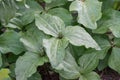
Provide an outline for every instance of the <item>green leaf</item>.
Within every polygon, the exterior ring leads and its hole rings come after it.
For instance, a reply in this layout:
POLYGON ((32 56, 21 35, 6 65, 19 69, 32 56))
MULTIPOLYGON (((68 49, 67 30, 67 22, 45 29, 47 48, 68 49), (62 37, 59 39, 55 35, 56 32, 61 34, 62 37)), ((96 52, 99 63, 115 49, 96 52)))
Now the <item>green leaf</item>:
POLYGON ((111 45, 109 41, 108 36, 104 35, 100 35, 96 34, 98 35, 94 34, 93 37, 98 44, 99 44, 102 49, 107 48, 105 47, 110 47, 111 45))
POLYGON ((41 55, 30 52, 26 52, 23 56, 19 57, 16 63, 15 73, 16 75, 16 79, 19 80, 28 80, 26 79, 32 76, 32 73, 33 75, 36 71, 38 70, 36 70, 39 65, 43 65, 45 61, 46 63, 48 60, 48 58, 46 57, 41 57, 39 56, 41 55))
POLYGON ((38 14, 42 12, 43 10, 43 9, 36 1, 32 0, 27 0, 27 3, 25 4, 29 5, 30 8, 23 8, 25 9, 21 8, 20 7, 20 11, 18 12, 20 12, 22 16, 19 18, 22 20, 22 24, 25 25, 26 25, 32 22, 32 20, 33 22, 35 18, 35 14, 38 14))
POLYGON ((98 54, 100 59, 104 59, 104 58, 106 55, 108 51, 111 47, 111 45, 107 36, 103 35, 93 35, 93 37, 99 45, 101 48, 101 50, 97 51, 93 51, 93 52, 98 54))
MULTIPOLYGON (((94 39, 98 44, 101 48, 101 50, 94 50, 90 53, 97 53, 99 55, 99 59, 104 59, 104 58, 106 55, 108 51, 111 47, 111 45, 107 36, 105 35, 97 35, 95 34, 91 36, 94 38, 94 39)), ((70 46, 70 50, 72 54, 75 58, 77 61, 79 57, 85 53, 85 51, 89 50, 87 49, 83 46, 78 46, 70 45, 69 48, 70 46)), ((118 41, 119 41, 119 40, 118 39, 118 41)))
POLYGON ((43 46, 42 47, 43 38, 47 38, 47 36, 41 31, 33 24, 28 25, 29 29, 27 29, 27 31, 25 33, 24 32, 20 40, 24 45, 28 51, 29 51, 33 52, 38 53, 42 52, 43 46))
POLYGON ((5 54, 6 53, 11 52, 17 55, 24 51, 24 47, 20 41, 19 42, 20 36, 20 34, 14 31, 7 31, 1 35, 0 36, 0 51, 5 54))
POLYGON ((115 38, 114 40, 114 44, 115 46, 120 47, 120 38, 115 38))
POLYGON ((78 11, 78 21, 79 23, 84 25, 86 27, 92 29, 96 29, 97 28, 97 24, 96 21, 98 21, 101 17, 101 9, 102 3, 97 0, 91 0, 93 1, 87 0, 76 0, 72 2, 70 6, 70 11, 78 11))
POLYGON ((72 44, 76 46, 83 46, 83 45, 87 48, 91 48, 89 47, 94 48, 97 50, 100 50, 100 48, 98 44, 97 45, 96 41, 84 30, 85 29, 79 26, 68 26, 65 30, 65 36, 70 42, 72 44))
POLYGON ((64 5, 66 5, 64 4, 68 1, 66 0, 52 0, 52 2, 51 3, 47 3, 45 9, 48 10, 52 8, 57 7, 64 5))
POLYGON ((120 52, 120 48, 114 47, 112 51, 112 53, 110 57, 109 58, 108 64, 110 68, 111 68, 119 73, 120 73, 120 67, 119 69, 120 63, 120 59, 119 61, 120 57, 120 53, 118 52, 120 52))
POLYGON ((104 11, 113 7, 115 0, 99 0, 103 2, 102 9, 104 11))
POLYGON ((29 24, 29 23, 33 22, 35 18, 35 14, 38 14, 42 12, 44 10, 42 8, 36 1, 32 0, 27 0, 26 4, 30 7, 28 8, 24 7, 24 4, 19 4, 18 7, 19 5, 19 9, 17 13, 19 14, 17 15, 11 19, 7 25, 5 27, 15 28, 19 28, 20 29, 24 26, 29 24))
POLYGON ((0 68, 2 65, 2 56, 0 52, 0 68))
POLYGON ((58 37, 58 34, 62 32, 64 30, 65 26, 64 22, 58 17, 57 16, 53 16, 49 14, 43 14, 41 15, 36 15, 35 18, 35 23, 37 27, 45 33, 49 35, 51 35, 55 37, 58 37))
POLYGON ((65 23, 67 25, 71 25, 72 21, 72 15, 71 14, 67 9, 63 8, 55 8, 51 9, 47 12, 49 13, 56 16, 60 17, 65 23))
POLYGON ((119 22, 120 24, 120 12, 115 10, 109 9, 111 10, 108 10, 104 13, 103 18, 99 21, 99 25, 98 29, 97 29, 94 31, 93 32, 102 34, 105 33, 110 30, 111 32, 112 30, 113 35, 118 38, 120 38, 120 27, 119 29, 120 25, 119 22))
POLYGON ((110 54, 108 54, 103 58, 105 59, 100 60, 99 63, 98 67, 97 67, 99 71, 101 71, 108 67, 108 61, 110 54))
POLYGON ((21 29, 23 25, 22 20, 18 17, 20 16, 17 16, 15 17, 11 19, 10 19, 9 23, 4 27, 12 28, 16 28, 21 29))
POLYGON ((22 3, 23 4, 25 5, 21 5, 27 8, 31 8, 30 7, 27 3, 27 2, 32 1, 34 0, 15 0, 22 3))
POLYGON ((0 72, 0 80, 11 80, 11 78, 9 76, 10 71, 7 69, 1 69, 0 72))
POLYGON ((0 2, 0 20, 4 26, 5 25, 8 24, 9 20, 14 17, 16 13, 17 7, 14 0, 3 0, 1 1, 0 2))
POLYGON ((90 73, 85 74, 81 76, 80 76, 79 80, 101 80, 98 74, 94 72, 90 72, 90 73))
POLYGON ((100 60, 104 59, 111 47, 107 47, 97 52, 97 51, 95 52, 99 54, 99 59, 102 59, 100 60))
POLYGON ((32 22, 35 18, 35 12, 33 10, 29 10, 25 9, 27 10, 23 12, 21 17, 20 18, 22 22, 23 25, 26 25, 32 22))
POLYGON ((47 3, 51 3, 53 1, 51 0, 43 0, 47 3))
POLYGON ((75 79, 66 79, 60 76, 59 79, 62 80, 77 80, 75 79))
POLYGON ((46 53, 49 58, 51 64, 53 68, 54 68, 60 64, 63 60, 65 57, 65 48, 67 47, 68 43, 69 42, 65 39, 60 39, 52 38, 50 39, 44 39, 43 42, 43 46, 45 47, 46 53))
MULTIPOLYGON (((108 26, 109 28, 112 32, 115 37, 120 38, 120 23, 119 25, 120 21, 120 12, 118 11, 113 11, 113 13, 110 21, 110 18, 108 22, 109 25, 103 25, 105 26, 103 27, 107 26, 106 27, 108 26), (113 24, 113 22, 114 22, 114 23, 113 24)), ((112 13, 111 11, 110 13, 112 13)))
POLYGON ((29 78, 27 79, 30 80, 42 80, 41 75, 37 72, 34 74, 29 78))
POLYGON ((64 59, 56 68, 57 71, 59 72, 60 76, 64 77, 64 78, 69 80, 72 79, 76 79, 80 76, 78 64, 77 66, 76 62, 69 51, 66 50, 66 53, 64 59))
POLYGON ((73 55, 76 60, 78 60, 80 56, 84 54, 84 53, 87 49, 83 46, 79 46, 69 45, 70 51, 72 55, 73 55))
POLYGON ((88 54, 85 54, 79 58, 78 63, 80 68, 80 72, 86 74, 84 73, 89 73, 90 72, 96 68, 99 62, 98 54, 94 53, 92 53, 89 51, 85 52, 88 54))

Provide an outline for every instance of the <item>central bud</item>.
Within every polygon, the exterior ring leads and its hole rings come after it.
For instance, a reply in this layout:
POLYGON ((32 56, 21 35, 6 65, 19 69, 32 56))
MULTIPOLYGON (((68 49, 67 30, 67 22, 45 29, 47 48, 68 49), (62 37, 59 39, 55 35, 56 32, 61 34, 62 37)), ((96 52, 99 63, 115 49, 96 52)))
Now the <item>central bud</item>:
POLYGON ((58 38, 61 39, 63 38, 63 34, 61 32, 58 34, 58 38))

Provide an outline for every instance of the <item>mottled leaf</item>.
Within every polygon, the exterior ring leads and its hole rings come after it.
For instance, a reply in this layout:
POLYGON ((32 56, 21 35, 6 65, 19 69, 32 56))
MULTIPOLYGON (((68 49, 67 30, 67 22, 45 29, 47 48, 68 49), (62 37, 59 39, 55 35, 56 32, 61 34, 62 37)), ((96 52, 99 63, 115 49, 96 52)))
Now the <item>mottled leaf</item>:
POLYGON ((61 76, 69 80, 72 79, 76 79, 80 76, 78 64, 77 66, 76 62, 69 51, 66 51, 65 57, 63 61, 56 67, 56 71, 57 69, 60 75, 61 76))
POLYGON ((0 21, 1 21, 3 25, 7 25, 10 19, 11 19, 15 16, 17 8, 17 7, 14 0, 4 0, 0 1, 0 21))
POLYGON ((40 65, 43 65, 45 61, 46 63, 48 61, 47 57, 40 57, 40 55, 32 52, 26 52, 23 56, 19 57, 16 63, 15 73, 16 75, 16 79, 19 80, 28 80, 26 79, 32 76, 32 74, 33 74, 37 71, 37 67, 40 65))
POLYGON ((39 53, 42 52, 43 47, 42 44, 44 38, 47 38, 47 36, 41 31, 33 24, 31 24, 27 26, 29 27, 25 33, 24 32, 20 40, 24 45, 28 51, 39 53))
POLYGON ((70 42, 72 44, 76 46, 83 46, 83 45, 87 48, 91 48, 89 47, 94 48, 97 50, 100 50, 100 48, 98 44, 96 42, 85 30, 85 29, 79 26, 68 26, 65 31, 65 36, 70 42))
POLYGON ((51 35, 55 37, 58 37, 59 33, 62 33, 62 30, 64 30, 65 26, 64 22, 58 17, 57 16, 53 16, 49 14, 44 14, 40 15, 36 15, 35 18, 35 23, 37 27, 45 33, 49 35, 51 35))
POLYGON ((44 39, 43 42, 43 46, 45 47, 46 53, 49 58, 50 62, 51 63, 53 68, 54 68, 60 64, 63 60, 65 57, 65 48, 67 47, 68 43, 68 41, 64 39, 60 39, 53 38, 49 39, 44 39))
POLYGON ((84 25, 86 27, 92 29, 96 29, 97 28, 97 24, 96 21, 98 21, 101 17, 101 9, 102 3, 97 0, 91 0, 93 1, 89 0, 76 0, 72 2, 70 6, 70 11, 78 11, 78 21, 79 23, 84 25))

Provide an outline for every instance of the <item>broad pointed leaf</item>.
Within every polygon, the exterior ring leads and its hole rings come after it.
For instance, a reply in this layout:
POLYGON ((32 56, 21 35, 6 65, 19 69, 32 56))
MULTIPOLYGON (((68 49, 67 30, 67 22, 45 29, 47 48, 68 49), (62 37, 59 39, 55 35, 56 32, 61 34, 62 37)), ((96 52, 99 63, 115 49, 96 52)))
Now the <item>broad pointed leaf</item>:
POLYGON ((56 16, 60 17, 65 23, 67 25, 71 25, 72 21, 72 16, 70 12, 66 9, 62 8, 53 8, 55 9, 51 9, 47 12, 49 13, 56 16))
POLYGON ((101 9, 102 3, 97 0, 75 0, 75 2, 74 0, 70 6, 70 11, 78 11, 78 22, 82 24, 86 27, 92 29, 96 29, 97 28, 97 24, 96 21, 98 21, 101 17, 101 9))
POLYGON ((20 40, 20 34, 14 31, 7 31, 1 35, 0 38, 0 50, 2 53, 6 53, 11 52, 17 55, 18 54, 19 54, 24 51, 24 47, 20 41, 19 38, 20 40))
POLYGON ((99 61, 99 63, 97 67, 98 70, 101 71, 108 67, 108 62, 110 54, 106 54, 106 55, 103 59, 99 61))
POLYGON ((0 2, 0 20, 4 26, 5 25, 8 24, 9 20, 15 16, 17 9, 17 7, 14 0, 3 0, 1 1, 0 2))
POLYGON ((104 59, 104 58, 106 55, 108 51, 111 47, 111 45, 109 41, 108 36, 102 35, 93 35, 94 40, 98 43, 101 48, 101 50, 97 51, 99 50, 95 51, 97 50, 93 50, 93 52, 98 54, 100 59, 104 59))
POLYGON ((45 61, 46 63, 48 61, 47 57, 41 57, 39 56, 41 55, 30 52, 26 52, 23 56, 19 57, 16 63, 15 74, 16 72, 16 79, 19 80, 27 80, 27 78, 31 77, 33 73, 34 74, 35 73, 37 68, 39 65, 43 65, 45 61))
POLYGON ((49 14, 44 14, 40 15, 36 15, 35 18, 35 23, 37 27, 45 33, 49 35, 51 35, 55 37, 58 37, 58 34, 62 32, 63 29, 64 31, 65 26, 64 22, 58 17, 57 16, 53 16, 49 14))
POLYGON ((96 68, 99 62, 98 54, 89 52, 85 52, 87 53, 85 54, 81 57, 79 58, 78 63, 80 68, 80 72, 86 74, 84 73, 89 73, 90 72, 96 68))
POLYGON ((66 51, 65 57, 63 61, 56 67, 56 71, 57 69, 59 73, 60 75, 60 76, 64 77, 64 78, 69 80, 72 79, 76 79, 80 76, 79 69, 78 65, 77 65, 75 60, 69 51, 66 51))
POLYGON ((39 5, 40 4, 33 0, 27 0, 26 4, 31 8, 23 8, 25 9, 21 8, 20 8, 19 12, 23 15, 19 18, 22 20, 22 24, 25 25, 26 25, 32 22, 35 18, 35 14, 38 14, 42 12, 43 10, 41 6, 39 5))
POLYGON ((31 28, 27 29, 28 30, 24 33, 23 34, 20 40, 24 45, 28 51, 29 51, 33 52, 38 53, 42 52, 43 47, 42 44, 44 38, 47 38, 47 36, 41 31, 33 24, 31 24, 27 26, 31 28))
POLYGON ((51 3, 47 3, 45 7, 46 10, 48 10, 52 8, 64 5, 67 3, 67 0, 51 0, 51 3))
POLYGON ((20 20, 19 16, 17 16, 15 17, 11 19, 10 19, 9 23, 4 27, 12 28, 16 28, 21 29, 23 27, 23 23, 21 19, 20 20))
POLYGON ((16 12, 20 14, 12 18, 9 22, 5 27, 15 28, 19 28, 20 29, 24 26, 34 21, 35 17, 35 14, 39 14, 42 10, 43 11, 42 7, 35 1, 33 0, 27 0, 27 3, 26 4, 30 7, 28 8, 24 7, 24 3, 23 5, 22 2, 20 6, 20 2, 18 6, 19 6, 19 10, 16 12))
POLYGON ((53 68, 54 68, 59 64, 62 62, 65 57, 65 48, 67 47, 68 43, 69 42, 65 39, 60 39, 53 38, 49 39, 44 39, 43 42, 43 47, 44 45, 48 58, 49 56, 50 63, 51 63, 53 68))
POLYGON ((102 9, 103 11, 107 10, 111 8, 113 8, 114 4, 114 2, 117 0, 99 0, 102 1, 103 5, 102 3, 102 9))
POLYGON ((109 58, 108 64, 110 68, 111 68, 119 73, 120 73, 120 59, 119 61, 120 57, 120 48, 114 47, 112 51, 112 53, 110 57, 109 58))
POLYGON ((120 23, 119 25, 120 21, 120 12, 115 10, 110 10, 112 9, 108 10, 104 13, 103 18, 99 21, 99 25, 98 29, 94 30, 93 32, 102 34, 105 33, 110 30, 111 32, 112 30, 113 35, 118 38, 120 38, 120 23))
POLYGON ((91 73, 87 73, 81 76, 80 76, 79 80, 101 80, 99 75, 98 74, 94 72, 89 72, 91 73))
POLYGON ((84 30, 85 29, 79 26, 68 26, 65 31, 65 36, 70 42, 72 44, 76 46, 83 46, 83 45, 87 48, 91 48, 89 47, 94 48, 97 50, 100 50, 100 48, 98 44, 97 45, 96 41, 84 30))

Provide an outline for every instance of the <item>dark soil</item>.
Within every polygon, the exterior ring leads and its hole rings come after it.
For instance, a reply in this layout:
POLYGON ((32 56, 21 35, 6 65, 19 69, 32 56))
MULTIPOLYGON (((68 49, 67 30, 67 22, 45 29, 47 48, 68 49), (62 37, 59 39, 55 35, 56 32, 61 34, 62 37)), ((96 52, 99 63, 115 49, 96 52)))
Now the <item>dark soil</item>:
MULTIPOLYGON (((46 64, 42 65, 44 66, 38 67, 38 71, 39 71, 42 77, 42 80, 59 80, 59 74, 57 74, 57 73, 52 71, 49 66, 51 65, 48 63, 46 64)), ((109 68, 107 68, 102 71, 96 71, 100 76, 102 80, 120 80, 120 75, 116 72, 113 70, 109 68)))
POLYGON ((39 71, 42 77, 42 80, 59 80, 59 74, 57 74, 57 73, 52 71, 49 66, 51 65, 48 63, 44 64, 43 66, 39 67, 38 66, 38 71, 39 71))
POLYGON ((113 70, 109 68, 105 68, 107 69, 102 70, 104 71, 98 72, 101 77, 102 80, 120 80, 120 74, 119 74, 113 70))

